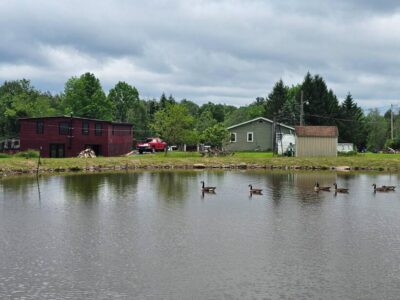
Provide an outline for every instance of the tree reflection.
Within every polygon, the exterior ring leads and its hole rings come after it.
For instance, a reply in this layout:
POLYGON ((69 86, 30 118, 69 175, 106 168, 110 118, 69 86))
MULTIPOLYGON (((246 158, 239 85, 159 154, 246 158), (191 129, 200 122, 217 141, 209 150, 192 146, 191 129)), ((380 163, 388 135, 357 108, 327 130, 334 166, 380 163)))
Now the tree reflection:
POLYGON ((108 175, 109 174, 82 174, 78 175, 69 175, 64 177, 64 188, 66 194, 71 195, 78 196, 78 200, 86 201, 90 201, 97 200, 99 196, 99 190, 103 187, 108 175))
POLYGON ((134 172, 135 173, 112 173, 107 176, 106 179, 107 184, 113 194, 118 199, 124 199, 129 198, 136 194, 139 178, 142 174, 134 172))
POLYGON ((197 181, 197 178, 200 178, 200 174, 195 171, 162 171, 160 172, 154 172, 150 173, 151 180, 154 190, 156 190, 162 198, 168 201, 172 201, 184 202, 188 196, 189 192, 194 189, 199 187, 194 187, 192 183, 197 181), (195 180, 192 179, 195 178, 195 180))
POLYGON ((40 196, 39 182, 45 185, 50 181, 51 177, 47 176, 42 177, 42 176, 36 177, 38 176, 19 176, 15 177, 9 178, 4 178, 0 181, 0 185, 2 186, 4 192, 3 193, 6 200, 9 193, 13 195, 13 198, 16 198, 19 194, 22 200, 26 200, 30 199, 30 196, 34 195, 38 195, 38 199, 40 200, 40 196))

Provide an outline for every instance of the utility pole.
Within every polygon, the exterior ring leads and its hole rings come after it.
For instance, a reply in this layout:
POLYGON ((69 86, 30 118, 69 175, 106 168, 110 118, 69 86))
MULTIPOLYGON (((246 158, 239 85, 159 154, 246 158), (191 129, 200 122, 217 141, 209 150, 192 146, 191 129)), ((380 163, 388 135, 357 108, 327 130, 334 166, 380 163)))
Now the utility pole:
POLYGON ((274 157, 275 154, 275 150, 276 134, 276 116, 275 113, 273 117, 272 132, 272 151, 274 157))
POLYGON ((303 90, 301 90, 300 108, 300 126, 304 126, 304 103, 303 94, 303 90))
POLYGON ((395 139, 394 138, 393 125, 393 104, 391 104, 391 140, 395 139))

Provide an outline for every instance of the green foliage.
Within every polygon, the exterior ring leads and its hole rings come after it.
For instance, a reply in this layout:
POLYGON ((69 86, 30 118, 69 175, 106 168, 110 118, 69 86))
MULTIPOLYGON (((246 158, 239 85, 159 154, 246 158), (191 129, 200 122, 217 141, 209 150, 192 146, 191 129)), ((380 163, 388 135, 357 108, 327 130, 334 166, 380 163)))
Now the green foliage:
POLYGON ((384 117, 380 115, 378 110, 374 109, 367 115, 366 120, 368 131, 367 142, 367 146, 370 151, 375 151, 380 150, 383 148, 386 141, 386 136, 388 128, 388 125, 384 117))
POLYGON ((229 138, 230 135, 228 130, 220 123, 218 123, 208 128, 203 132, 202 136, 202 140, 207 144, 216 147, 221 147, 224 143, 228 142, 229 138))
POLYGON ((5 158, 10 158, 11 156, 11 155, 4 153, 0 153, 0 159, 5 158))
POLYGON ((226 111, 232 111, 232 107, 221 104, 216 104, 209 102, 207 104, 203 104, 200 108, 199 113, 201 114, 206 111, 208 111, 212 114, 212 118, 216 120, 218 122, 223 122, 225 117, 226 111))
POLYGON ((259 101, 256 100, 255 102, 247 106, 243 106, 233 111, 225 117, 225 121, 224 124, 228 127, 232 125, 240 123, 256 118, 261 117, 265 115, 265 106, 263 102, 259 101))
POLYGON ((187 107, 181 104, 168 104, 165 108, 158 111, 155 114, 153 122, 150 127, 171 145, 179 145, 187 143, 191 141, 195 135, 193 132, 193 127, 194 119, 188 112, 187 107))
POLYGON ((391 140, 393 139, 387 139, 384 145, 384 149, 391 148, 395 150, 399 150, 400 148, 400 139, 396 138, 395 139, 391 140))
POLYGON ((300 106, 297 102, 296 97, 301 94, 301 86, 300 84, 287 88, 287 99, 283 105, 281 109, 281 113, 277 121, 289 125, 294 125, 299 123, 300 117, 300 106))
POLYGON ((217 122, 213 117, 211 112, 207 110, 205 111, 204 111, 196 118, 195 123, 195 128, 200 132, 202 132, 207 128, 216 124, 217 122))
POLYGON ((139 94, 136 88, 131 86, 124 82, 118 82, 115 87, 111 89, 108 95, 108 99, 111 104, 112 102, 113 110, 113 120, 120 122, 127 122, 128 118, 129 110, 135 109, 135 105, 139 102, 139 94))
POLYGON ((183 99, 180 103, 186 107, 190 115, 193 115, 191 116, 195 117, 199 114, 199 110, 200 108, 197 104, 192 101, 185 99, 183 99))
POLYGON ((102 88, 99 80, 92 73, 85 73, 78 78, 74 77, 70 78, 65 85, 64 94, 63 96, 65 104, 65 113, 74 115, 75 116, 99 119, 108 120, 112 121, 113 115, 113 104, 106 96, 102 88))
POLYGON ((280 118, 282 111, 283 108, 288 98, 288 87, 284 85, 283 81, 279 80, 275 85, 273 88, 272 92, 268 95, 265 105, 266 107, 265 112, 265 116, 268 118, 273 119, 275 116, 280 123, 280 118))
POLYGON ((18 119, 25 117, 34 117, 54 115, 57 111, 54 104, 55 104, 54 98, 48 93, 44 93, 37 90, 32 86, 29 80, 22 79, 20 80, 5 82, 0 88, 0 137, 12 137, 18 135, 18 119))
POLYGON ((350 151, 348 152, 338 152, 338 156, 354 156, 358 155, 358 152, 356 151, 350 151))
POLYGON ((351 142, 359 147, 363 147, 366 143, 366 137, 365 118, 362 109, 354 102, 350 92, 340 107, 340 118, 337 123, 339 130, 339 138, 340 142, 351 142))
MULTIPOLYGON (((141 140, 145 138, 149 135, 149 120, 148 107, 146 102, 139 99, 139 94, 136 88, 131 86, 124 82, 118 82, 115 87, 111 89, 108 96, 108 100, 113 104, 113 121, 122 122, 128 122, 133 124, 134 136, 135 140, 141 140)), ((151 104, 155 104, 152 101, 151 104)))
POLYGON ((145 102, 141 100, 137 101, 135 101, 131 107, 127 110, 127 120, 128 122, 133 124, 133 126, 134 136, 136 140, 141 140, 145 138, 150 135, 149 132, 149 116, 147 112, 147 108, 145 102))
MULTIPOLYGON (((308 72, 302 84, 303 97, 304 101, 308 103, 304 105, 305 119, 305 125, 337 125, 336 120, 339 116, 339 104, 337 99, 332 90, 328 90, 327 86, 323 78, 318 75, 312 76, 308 72)), ((300 102, 301 93, 296 96, 299 104, 300 102)))
POLYGON ((167 98, 164 93, 163 93, 160 98, 159 105, 161 110, 167 108, 168 105, 175 104, 176 102, 172 95, 171 95, 167 98))
POLYGON ((39 153, 38 151, 29 149, 29 150, 19 152, 14 155, 15 157, 32 158, 37 158, 39 157, 39 153))

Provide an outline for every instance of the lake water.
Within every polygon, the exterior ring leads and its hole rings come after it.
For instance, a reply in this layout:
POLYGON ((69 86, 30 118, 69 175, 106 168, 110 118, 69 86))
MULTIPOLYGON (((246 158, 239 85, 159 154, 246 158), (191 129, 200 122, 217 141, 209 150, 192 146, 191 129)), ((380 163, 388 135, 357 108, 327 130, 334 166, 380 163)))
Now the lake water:
POLYGON ((400 185, 400 174, 297 173, 255 171, 176 171, 53 176, 39 177, 0 178, 0 299, 400 299, 400 191, 387 193, 373 193, 372 184, 400 185), (350 189, 350 194, 336 194, 332 192, 313 192, 314 181, 319 181, 321 185, 331 185, 335 182, 350 189), (216 194, 200 194, 200 180, 217 187, 216 194), (248 184, 264 189, 263 195, 248 195, 248 184))

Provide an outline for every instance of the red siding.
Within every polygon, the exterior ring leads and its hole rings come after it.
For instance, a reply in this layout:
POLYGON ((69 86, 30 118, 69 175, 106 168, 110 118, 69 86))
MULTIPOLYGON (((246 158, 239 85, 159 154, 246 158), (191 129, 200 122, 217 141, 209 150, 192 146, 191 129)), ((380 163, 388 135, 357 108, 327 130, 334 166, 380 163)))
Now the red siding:
POLYGON ((81 151, 85 149, 85 145, 99 145, 101 149, 101 156, 116 156, 125 154, 131 151, 132 143, 132 124, 117 124, 106 121, 79 118, 59 117, 45 117, 43 118, 38 118, 20 119, 20 136, 21 150, 33 149, 38 150, 42 147, 41 154, 44 157, 50 157, 50 144, 63 144, 65 151, 65 157, 76 157, 81 151), (72 125, 71 134, 64 135, 60 135, 59 130, 59 124, 65 122, 72 125), (43 121, 43 134, 37 133, 36 128, 37 121, 43 121), (83 122, 88 122, 89 126, 88 135, 83 135, 83 122), (101 124, 101 135, 96 135, 95 124, 101 124))

